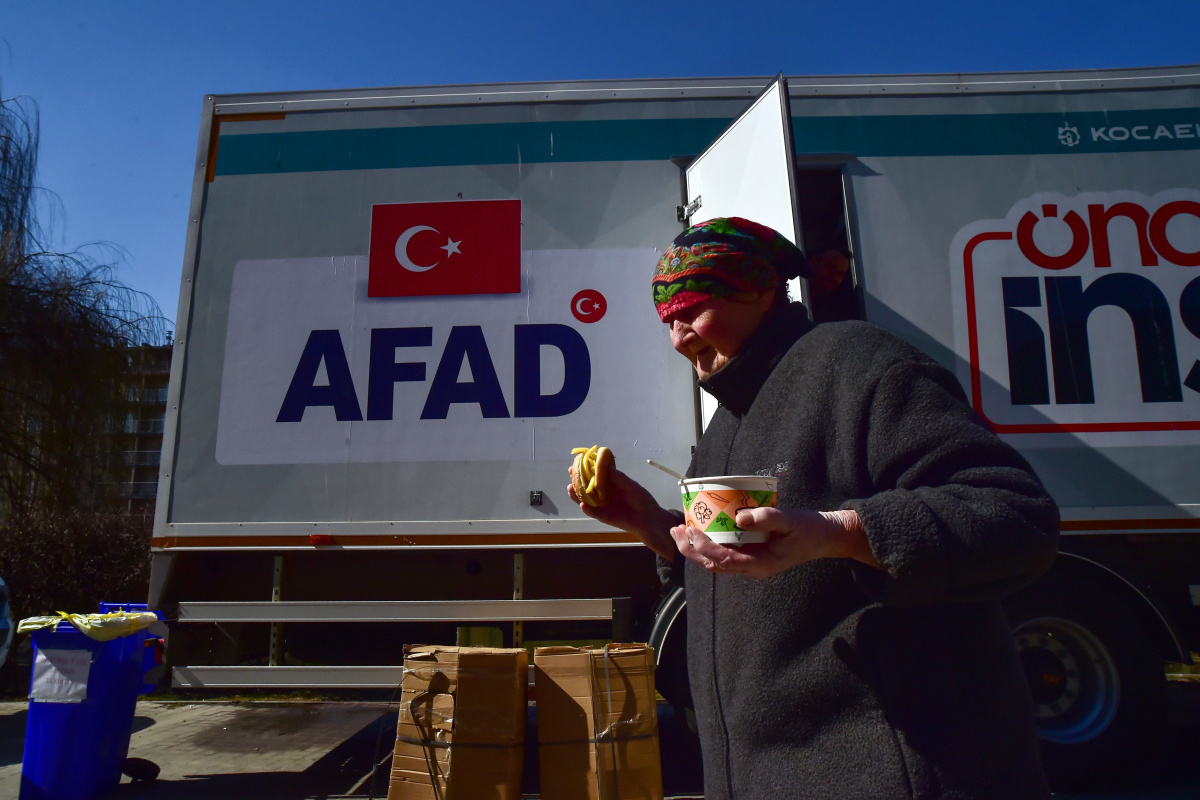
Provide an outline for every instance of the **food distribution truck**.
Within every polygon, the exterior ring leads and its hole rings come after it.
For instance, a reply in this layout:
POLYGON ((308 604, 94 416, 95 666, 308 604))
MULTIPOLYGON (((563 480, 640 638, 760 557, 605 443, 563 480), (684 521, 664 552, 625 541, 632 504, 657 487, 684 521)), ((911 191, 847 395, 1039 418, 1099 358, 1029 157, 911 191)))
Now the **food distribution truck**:
POLYGON ((175 686, 394 686, 403 643, 649 641, 657 647, 661 695, 686 707, 683 595, 662 595, 649 550, 584 516, 565 493, 572 446, 602 444, 667 507, 679 507, 678 485, 648 460, 682 473, 713 406, 653 313, 648 281, 659 252, 687 223, 732 214, 769 224, 802 245, 824 278, 791 287, 817 322, 862 317, 913 343, 958 375, 975 410, 1034 466, 1062 509, 1061 555, 1049 574, 1005 603, 1028 676, 1051 774, 1107 774, 1138 762, 1164 718, 1164 662, 1188 662, 1200 636, 1200 66, 1087 72, 596 81, 208 96, 203 101, 153 540, 151 603, 175 619, 171 651, 175 686))

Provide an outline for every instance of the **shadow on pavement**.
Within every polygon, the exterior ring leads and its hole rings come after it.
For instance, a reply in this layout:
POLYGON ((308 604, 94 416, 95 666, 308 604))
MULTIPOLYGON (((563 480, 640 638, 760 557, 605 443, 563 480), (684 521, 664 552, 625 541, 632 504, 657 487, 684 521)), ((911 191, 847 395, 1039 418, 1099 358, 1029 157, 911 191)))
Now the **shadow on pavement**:
POLYGON ((158 780, 147 783, 124 783, 106 797, 111 798, 169 798, 173 800, 244 800, 268 798, 272 800, 303 800, 307 798, 320 798, 328 795, 309 793, 302 773, 263 772, 255 773, 217 774, 190 777, 179 780, 158 780))
POLYGON ((13 714, 0 715, 0 767, 15 765, 22 762, 25 733, 27 728, 28 710, 23 710, 13 714))
POLYGON ((108 798, 169 798, 175 800, 321 800, 327 798, 369 796, 371 789, 372 765, 375 761, 374 754, 378 751, 385 760, 378 771, 374 796, 380 798, 387 795, 387 769, 390 764, 390 748, 397 721, 397 712, 383 714, 335 747, 308 768, 300 772, 276 771, 195 775, 176 780, 158 780, 148 783, 122 783, 108 798))

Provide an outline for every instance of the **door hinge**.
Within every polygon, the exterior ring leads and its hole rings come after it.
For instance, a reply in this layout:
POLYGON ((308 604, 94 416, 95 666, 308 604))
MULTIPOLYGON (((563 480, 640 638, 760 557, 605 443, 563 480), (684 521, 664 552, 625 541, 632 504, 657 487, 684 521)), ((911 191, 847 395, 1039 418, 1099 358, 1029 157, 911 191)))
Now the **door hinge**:
POLYGON ((677 206, 677 219, 679 222, 686 223, 690 217, 696 213, 700 208, 702 204, 702 197, 698 195, 695 199, 686 206, 677 206))

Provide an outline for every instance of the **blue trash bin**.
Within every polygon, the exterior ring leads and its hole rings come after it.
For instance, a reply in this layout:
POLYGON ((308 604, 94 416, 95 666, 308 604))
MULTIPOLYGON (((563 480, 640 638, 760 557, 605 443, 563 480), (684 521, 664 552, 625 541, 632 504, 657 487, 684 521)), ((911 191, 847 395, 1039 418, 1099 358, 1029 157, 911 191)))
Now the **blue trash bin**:
MULTIPOLYGON (((92 800, 114 789, 119 784, 129 744, 137 697, 155 688, 143 682, 146 670, 154 664, 156 648, 146 646, 158 639, 145 630, 104 642, 93 640, 65 621, 53 627, 32 632, 36 675, 39 653, 55 667, 42 673, 51 677, 40 684, 39 694, 53 693, 59 696, 53 700, 34 699, 32 680, 22 770, 20 800, 92 800)), ((146 611, 146 604, 101 604, 101 614, 117 610, 146 611)))

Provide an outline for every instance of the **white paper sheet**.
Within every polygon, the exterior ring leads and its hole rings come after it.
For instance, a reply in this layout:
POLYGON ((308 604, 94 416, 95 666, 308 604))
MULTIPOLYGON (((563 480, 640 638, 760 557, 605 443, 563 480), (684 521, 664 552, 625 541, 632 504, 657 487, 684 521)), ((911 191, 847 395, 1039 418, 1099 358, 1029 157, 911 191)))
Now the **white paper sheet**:
POLYGON ((85 650, 67 649, 38 649, 34 665, 29 699, 37 701, 77 703, 87 699, 87 686, 91 664, 91 653, 85 650))

